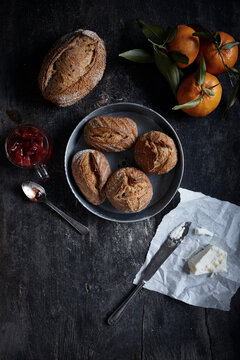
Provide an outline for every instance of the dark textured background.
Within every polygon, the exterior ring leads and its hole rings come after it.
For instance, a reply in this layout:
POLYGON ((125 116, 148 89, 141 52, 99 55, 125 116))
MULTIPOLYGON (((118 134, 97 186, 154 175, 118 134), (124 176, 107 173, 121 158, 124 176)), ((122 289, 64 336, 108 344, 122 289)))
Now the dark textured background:
POLYGON ((177 204, 177 196, 163 213, 149 220, 134 224, 118 224, 102 220, 86 211, 75 199, 68 186, 64 175, 63 160, 66 143, 73 129, 84 116, 99 106, 120 101, 134 102, 146 105, 161 113, 173 126, 181 139, 185 154, 185 171, 182 186, 240 205, 239 172, 240 155, 239 150, 239 122, 240 106, 236 104, 225 121, 221 117, 231 89, 226 74, 219 77, 224 88, 220 106, 206 118, 191 118, 181 112, 170 111, 175 102, 169 89, 153 65, 134 64, 118 57, 118 53, 133 48, 144 47, 147 42, 135 22, 135 18, 142 18, 147 22, 163 25, 185 23, 200 23, 212 30, 223 30, 240 39, 239 19, 240 15, 240 1, 162 1, 156 0, 92 1, 25 1, 3 0, 0 9, 0 104, 1 108, 0 135, 1 172, 0 201, 0 359, 138 359, 177 360, 240 359, 240 291, 232 299, 231 311, 224 312, 193 307, 154 292, 143 291, 116 327, 106 325, 106 317, 127 294, 132 287, 132 280, 143 262, 151 239, 163 215, 177 204), (37 76, 44 55, 60 36, 77 28, 90 29, 97 32, 105 41, 108 55, 106 71, 101 82, 85 99, 68 108, 59 108, 43 100, 37 85, 37 76), (37 180, 35 173, 13 167, 5 157, 3 144, 7 134, 18 122, 42 125, 52 136, 54 143, 53 155, 48 165, 52 178, 46 189, 52 201, 79 219, 90 228, 90 236, 83 238, 64 222, 46 208, 28 202, 21 192, 20 185, 23 180, 37 180))

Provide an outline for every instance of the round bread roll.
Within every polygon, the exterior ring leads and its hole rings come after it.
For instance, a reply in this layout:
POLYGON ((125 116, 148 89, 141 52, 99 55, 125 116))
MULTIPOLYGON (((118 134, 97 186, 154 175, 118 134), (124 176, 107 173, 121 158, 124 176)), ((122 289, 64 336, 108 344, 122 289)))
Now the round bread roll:
POLYGON ((145 208, 150 202, 153 194, 152 184, 146 175, 140 170, 133 167, 125 167, 127 168, 122 168, 113 173, 109 179, 106 185, 106 194, 108 199, 115 208, 121 211, 126 212, 138 212, 145 208))
POLYGON ((99 150, 110 152, 118 152, 126 150, 132 147, 136 141, 138 135, 138 131, 136 123, 132 119, 125 117, 102 116, 98 116, 89 120, 84 129, 84 134, 85 140, 87 144, 99 150))
POLYGON ((73 104, 88 94, 97 84, 102 79, 106 64, 106 52, 103 40, 94 32, 80 29, 60 38, 45 57, 39 75, 39 86, 44 98, 59 106, 68 106, 73 104))
POLYGON ((104 201, 106 197, 105 193, 104 186, 107 180, 111 173, 110 166, 107 159, 104 154, 100 152, 95 150, 88 149, 77 152, 74 156, 72 160, 72 173, 75 181, 77 185, 81 191, 88 201, 95 205, 99 205, 104 201))
POLYGON ((177 162, 178 158, 177 150, 174 141, 170 137, 163 133, 158 131, 151 131, 142 135, 138 140, 135 146, 134 151, 134 157, 137 164, 145 173, 154 174, 162 174, 167 173, 174 168, 177 162))

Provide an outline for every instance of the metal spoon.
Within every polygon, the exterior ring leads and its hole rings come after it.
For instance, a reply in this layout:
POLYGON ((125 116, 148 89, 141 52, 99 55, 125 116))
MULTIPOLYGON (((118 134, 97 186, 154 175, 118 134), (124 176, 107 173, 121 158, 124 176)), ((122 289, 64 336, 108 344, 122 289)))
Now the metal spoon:
POLYGON ((89 234, 89 229, 83 225, 66 214, 54 205, 47 199, 45 189, 40 185, 34 182, 30 181, 22 183, 22 189, 25 194, 31 201, 36 202, 41 202, 47 205, 52 209, 54 210, 63 218, 77 230, 80 234, 84 234, 85 236, 88 232, 89 234))

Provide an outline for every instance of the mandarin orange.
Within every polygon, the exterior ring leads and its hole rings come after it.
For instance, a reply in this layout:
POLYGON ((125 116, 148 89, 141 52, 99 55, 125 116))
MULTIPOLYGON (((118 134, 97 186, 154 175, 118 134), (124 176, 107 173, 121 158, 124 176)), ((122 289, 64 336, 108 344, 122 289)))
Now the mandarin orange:
MULTIPOLYGON (((197 62, 200 63, 200 57, 203 53, 206 63, 206 67, 208 72, 215 75, 220 74, 225 72, 226 70, 218 50, 212 41, 208 40, 201 40, 199 53, 197 58, 197 62)), ((221 50, 221 47, 226 44, 235 40, 232 36, 224 32, 219 31, 220 39, 221 37, 221 42, 219 46, 223 60, 228 67, 233 67, 237 61, 238 55, 238 46, 235 46, 229 49, 225 49, 221 50)))
MULTIPOLYGON (((218 105, 221 99, 222 93, 222 89, 221 85, 218 80, 215 76, 207 72, 203 85, 203 88, 207 88, 214 92, 214 96, 209 95, 204 92, 201 102, 193 108, 184 108, 181 110, 191 116, 200 117, 206 116, 211 113, 218 105)), ((196 73, 193 73, 188 77, 183 80, 180 85, 178 90, 177 95, 178 104, 180 105, 199 98, 202 93, 202 89, 200 85, 196 82, 196 73)))
POLYGON ((168 42, 167 47, 169 52, 173 51, 177 51, 187 56, 189 60, 188 64, 177 63, 178 68, 185 68, 191 64, 196 58, 198 54, 199 50, 200 42, 198 37, 192 35, 195 31, 191 27, 184 25, 178 25, 178 32, 174 39, 169 43, 168 42))

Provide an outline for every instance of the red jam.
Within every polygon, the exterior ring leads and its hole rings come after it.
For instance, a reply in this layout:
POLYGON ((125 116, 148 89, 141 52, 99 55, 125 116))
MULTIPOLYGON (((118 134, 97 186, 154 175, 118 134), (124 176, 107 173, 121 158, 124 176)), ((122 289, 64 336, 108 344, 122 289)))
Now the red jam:
POLYGON ((46 163, 49 158, 51 154, 52 149, 52 145, 51 140, 48 134, 42 129, 40 127, 28 125, 23 125, 14 129, 12 133, 8 137, 6 141, 6 151, 10 161, 12 161, 15 165, 27 168, 33 167, 37 164, 42 163, 46 163))

